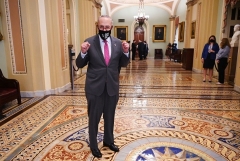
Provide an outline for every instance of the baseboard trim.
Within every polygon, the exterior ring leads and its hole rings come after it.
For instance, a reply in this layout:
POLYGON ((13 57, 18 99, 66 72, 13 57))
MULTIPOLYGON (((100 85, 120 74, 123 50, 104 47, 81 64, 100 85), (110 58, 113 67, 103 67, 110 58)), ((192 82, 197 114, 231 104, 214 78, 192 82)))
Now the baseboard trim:
POLYGON ((202 73, 202 70, 194 68, 192 68, 192 71, 196 73, 202 73))
POLYGON ((238 86, 234 85, 234 90, 238 92, 240 92, 240 86, 238 86))
POLYGON ((21 91, 21 97, 40 97, 48 95, 61 93, 65 91, 67 89, 71 88, 71 84, 69 83, 67 84, 62 87, 57 88, 53 89, 46 90, 30 91, 21 91))

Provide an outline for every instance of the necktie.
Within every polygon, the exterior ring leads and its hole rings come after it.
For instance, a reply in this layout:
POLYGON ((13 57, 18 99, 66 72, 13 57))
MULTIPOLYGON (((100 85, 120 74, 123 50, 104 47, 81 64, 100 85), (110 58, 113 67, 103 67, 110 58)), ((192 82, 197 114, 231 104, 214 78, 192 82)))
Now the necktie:
POLYGON ((107 40, 104 40, 104 44, 105 42, 104 47, 104 52, 105 62, 107 66, 108 64, 110 59, 109 54, 109 50, 107 40))

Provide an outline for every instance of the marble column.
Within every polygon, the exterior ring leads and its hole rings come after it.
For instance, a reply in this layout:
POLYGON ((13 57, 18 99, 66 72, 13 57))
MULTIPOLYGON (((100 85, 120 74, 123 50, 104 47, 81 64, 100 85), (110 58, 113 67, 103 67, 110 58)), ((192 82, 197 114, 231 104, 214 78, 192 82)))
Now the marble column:
POLYGON ((170 22, 170 33, 169 42, 172 43, 174 42, 175 38, 176 27, 175 24, 175 16, 172 16, 169 18, 170 22))

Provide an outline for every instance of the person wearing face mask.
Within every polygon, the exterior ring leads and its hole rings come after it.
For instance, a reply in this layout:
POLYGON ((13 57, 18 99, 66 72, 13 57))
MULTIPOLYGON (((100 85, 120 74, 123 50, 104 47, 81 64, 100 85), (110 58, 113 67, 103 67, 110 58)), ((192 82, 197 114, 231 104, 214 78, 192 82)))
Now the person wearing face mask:
POLYGON ((216 62, 218 65, 218 73, 219 73, 218 77, 218 81, 219 82, 215 83, 219 85, 224 84, 225 68, 227 67, 228 63, 228 58, 230 51, 231 48, 228 38, 223 38, 221 43, 220 44, 220 49, 216 56, 216 62))
POLYGON ((81 68, 88 64, 85 83, 85 91, 88 107, 88 117, 89 143, 90 149, 93 155, 98 158, 102 158, 102 154, 98 147, 97 137, 98 131, 98 125, 103 113, 104 125, 104 129, 103 146, 107 147, 113 151, 118 152, 119 148, 114 144, 114 134, 113 136, 115 111, 116 107, 119 97, 119 67, 126 67, 129 63, 129 44, 125 41, 121 42, 118 38, 111 36, 111 30, 113 27, 113 23, 111 17, 104 15, 99 17, 98 21, 98 25, 99 33, 96 35, 86 39, 81 45, 81 51, 76 60, 76 65, 81 68))
POLYGON ((209 78, 208 81, 211 82, 212 82, 213 70, 213 69, 215 62, 216 54, 217 54, 219 50, 219 46, 216 41, 216 37, 213 35, 211 35, 208 40, 208 41, 205 45, 202 52, 201 62, 202 60, 204 70, 203 71, 203 82, 206 82, 206 78, 207 72, 208 70, 208 74, 209 78))

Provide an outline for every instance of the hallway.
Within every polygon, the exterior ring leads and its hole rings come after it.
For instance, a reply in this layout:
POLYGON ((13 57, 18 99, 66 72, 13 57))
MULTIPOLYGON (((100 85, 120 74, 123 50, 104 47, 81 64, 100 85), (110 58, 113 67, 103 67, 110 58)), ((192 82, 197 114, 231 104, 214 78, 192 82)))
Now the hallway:
POLYGON ((114 132, 116 145, 120 148, 120 153, 115 153, 107 148, 102 146, 103 128, 103 119, 100 123, 98 137, 99 147, 103 155, 102 159, 97 159, 93 157, 88 146, 87 110, 84 89, 86 69, 83 69, 83 75, 74 81, 74 90, 70 89, 58 95, 52 95, 44 97, 26 98, 22 98, 22 104, 18 107, 17 102, 13 101, 5 106, 4 114, 8 116, 0 121, 1 128, 0 131, 0 160, 14 160, 25 161, 29 160, 42 161, 64 160, 83 161, 101 160, 128 161, 163 161, 167 160, 186 161, 240 161, 240 93, 233 90, 233 87, 225 83, 224 85, 216 85, 217 80, 213 78, 213 82, 202 82, 202 74, 195 73, 191 71, 184 70, 179 63, 158 59, 148 59, 140 61, 136 60, 131 62, 127 68, 122 68, 120 75, 120 95, 115 118, 115 128, 114 132))

